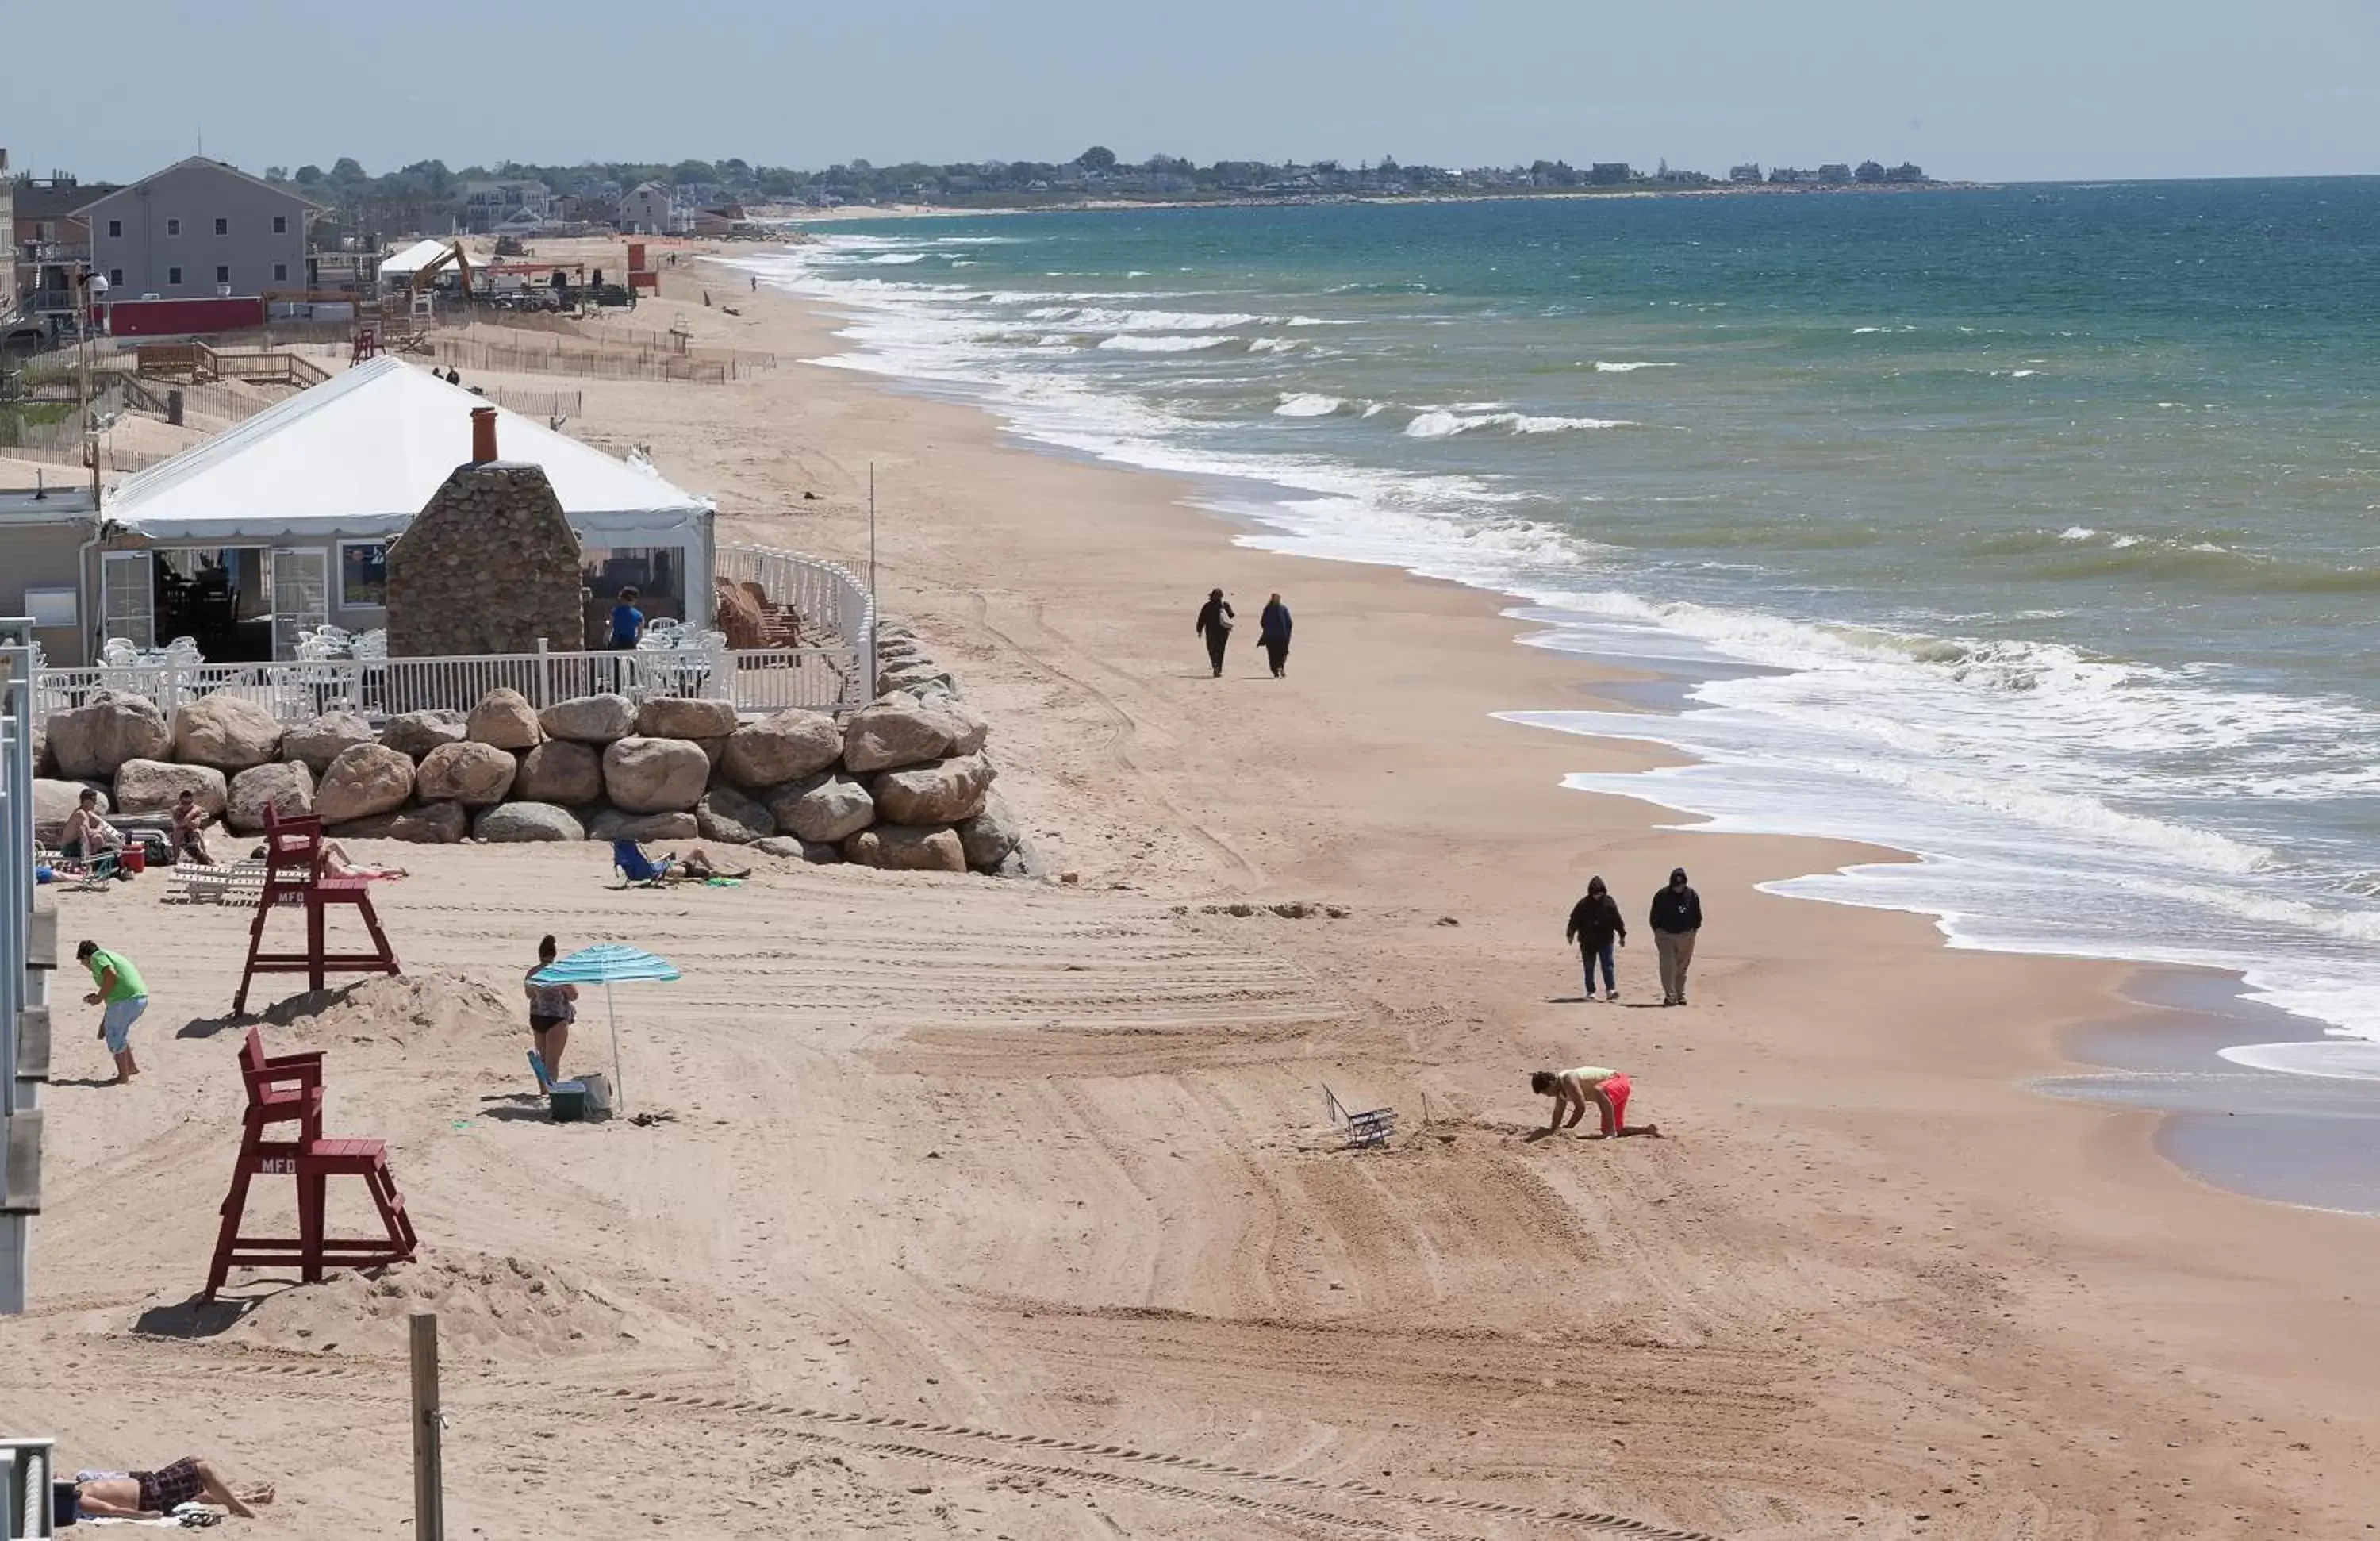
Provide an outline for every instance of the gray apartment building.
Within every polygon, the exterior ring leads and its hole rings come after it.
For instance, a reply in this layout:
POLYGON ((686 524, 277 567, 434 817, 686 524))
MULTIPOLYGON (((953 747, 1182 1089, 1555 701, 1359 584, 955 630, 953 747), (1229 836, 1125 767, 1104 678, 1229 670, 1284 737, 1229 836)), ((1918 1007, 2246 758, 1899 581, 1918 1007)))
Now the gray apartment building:
POLYGON ((293 191, 203 157, 191 157, 96 200, 77 212, 90 225, 93 269, 106 277, 115 298, 253 297, 276 289, 300 290, 307 286, 308 226, 322 208, 293 191))

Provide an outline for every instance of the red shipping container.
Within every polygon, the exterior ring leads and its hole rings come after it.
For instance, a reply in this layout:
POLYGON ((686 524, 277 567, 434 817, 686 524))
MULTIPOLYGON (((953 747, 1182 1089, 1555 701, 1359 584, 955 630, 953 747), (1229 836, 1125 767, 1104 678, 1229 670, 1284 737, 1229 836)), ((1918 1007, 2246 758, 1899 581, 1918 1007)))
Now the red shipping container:
POLYGON ((121 300, 103 303, 108 332, 116 337, 156 337, 193 335, 261 328, 266 321, 266 303, 261 297, 121 300))

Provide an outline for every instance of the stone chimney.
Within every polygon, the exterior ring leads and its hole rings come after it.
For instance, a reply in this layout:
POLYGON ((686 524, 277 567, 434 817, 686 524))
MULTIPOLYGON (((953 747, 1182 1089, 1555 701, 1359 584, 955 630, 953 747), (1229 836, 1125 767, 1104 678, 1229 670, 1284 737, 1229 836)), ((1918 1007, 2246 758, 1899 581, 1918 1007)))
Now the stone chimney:
POLYGON ((473 461, 456 468, 387 552, 387 599, 389 654, 403 658, 535 652, 542 638, 552 651, 579 651, 585 641, 580 546, 541 467, 495 459, 495 408, 482 406, 472 411, 473 461))

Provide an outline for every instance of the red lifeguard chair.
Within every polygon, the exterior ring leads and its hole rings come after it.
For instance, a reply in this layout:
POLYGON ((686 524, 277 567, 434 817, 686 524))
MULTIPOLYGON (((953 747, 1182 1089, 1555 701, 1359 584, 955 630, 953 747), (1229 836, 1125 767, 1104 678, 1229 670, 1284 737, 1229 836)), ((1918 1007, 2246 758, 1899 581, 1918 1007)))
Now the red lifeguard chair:
POLYGON ((417 1250, 417 1237, 386 1163, 384 1141, 323 1136, 322 1055, 318 1051, 268 1057, 258 1030, 250 1028, 239 1057, 247 1098, 242 1140, 202 1300, 212 1303, 234 1267, 283 1267, 298 1262, 305 1283, 320 1282, 327 1267, 363 1268, 412 1260, 417 1250), (297 1239, 241 1235, 250 1182, 257 1175, 293 1175, 300 1235, 297 1239), (326 1233, 328 1179, 339 1175, 362 1176, 384 1227, 380 1238, 331 1238, 326 1233), (274 1138, 281 1125, 297 1124, 297 1138, 274 1138))
POLYGON ((305 972, 311 990, 322 990, 328 972, 398 975, 401 966, 379 922, 365 879, 325 879, 322 874, 322 826, 319 817, 283 819, 268 805, 266 811, 264 884, 254 920, 247 961, 234 1005, 234 1016, 243 1013, 250 982, 257 974, 305 972), (326 952, 326 911, 331 904, 353 905, 370 932, 374 952, 336 954, 326 952), (273 912, 284 906, 303 908, 307 928, 306 950, 301 953, 264 952, 264 930, 273 912))

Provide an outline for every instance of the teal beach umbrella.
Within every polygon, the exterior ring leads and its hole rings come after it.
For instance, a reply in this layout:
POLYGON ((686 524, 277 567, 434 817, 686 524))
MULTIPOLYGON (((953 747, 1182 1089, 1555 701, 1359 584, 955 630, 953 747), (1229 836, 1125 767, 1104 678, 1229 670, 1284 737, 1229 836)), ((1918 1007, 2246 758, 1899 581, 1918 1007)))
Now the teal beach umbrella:
POLYGON ((621 1059, 616 1013, 611 988, 615 982, 677 980, 681 976, 676 966, 665 959, 642 950, 615 943, 604 943, 577 951, 533 973, 531 982, 542 985, 603 985, 614 1061, 614 1094, 625 1106, 625 1091, 621 1077, 621 1059))

